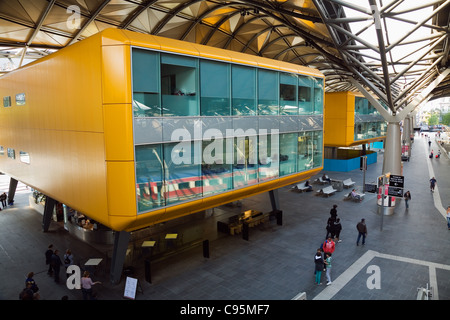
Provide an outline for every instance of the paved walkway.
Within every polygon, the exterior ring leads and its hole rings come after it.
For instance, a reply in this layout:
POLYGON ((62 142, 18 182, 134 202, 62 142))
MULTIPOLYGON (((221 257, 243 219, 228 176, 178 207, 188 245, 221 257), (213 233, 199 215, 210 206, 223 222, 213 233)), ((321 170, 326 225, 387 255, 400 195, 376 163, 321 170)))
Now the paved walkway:
MULTIPOLYGON (((143 260, 137 261, 134 277, 138 278, 143 292, 137 290, 136 300, 290 300, 303 291, 308 299, 355 300, 376 300, 380 299, 415 300, 418 287, 433 286, 433 299, 450 299, 450 232, 447 228, 444 208, 450 203, 449 160, 446 156, 431 160, 427 157, 428 149, 425 139, 416 136, 410 162, 404 162, 405 188, 411 191, 412 200, 407 211, 402 200, 397 206, 394 215, 381 217, 378 213, 375 194, 368 194, 362 203, 343 201, 344 190, 326 198, 318 197, 313 193, 294 193, 287 187, 278 190, 283 214, 283 225, 279 226, 273 221, 251 229, 249 241, 244 241, 240 235, 231 236, 217 233, 214 222, 215 216, 226 211, 252 209, 270 211, 270 201, 266 193, 243 200, 242 208, 222 208, 198 225, 200 231, 211 236, 209 259, 203 258, 201 245, 152 264, 152 284, 145 281, 143 260), (314 285, 313 255, 324 239, 326 222, 333 203, 338 205, 338 215, 343 222, 342 239, 333 255, 332 284, 328 287, 323 274, 323 286, 314 285), (368 228, 366 246, 356 246, 356 223, 365 217, 368 228), (434 175, 438 180, 435 193, 430 193, 428 181, 434 175)), ((77 290, 69 290, 64 283, 56 284, 46 273, 43 254, 50 242, 62 251, 70 247, 79 261, 92 257, 103 256, 102 249, 76 239, 53 221, 48 234, 41 231, 42 216, 28 206, 28 194, 26 188, 17 194, 15 206, 0 211, 0 300, 17 300, 27 273, 33 270, 43 300, 57 300, 66 295, 72 300, 81 300, 81 293, 77 290)), ((101 272, 92 278, 104 282, 95 287, 99 300, 123 300, 125 280, 116 285, 109 284, 107 272, 101 272)), ((359 169, 347 173, 325 172, 333 179, 353 178, 358 189, 362 190, 363 173, 359 169)), ((365 182, 374 182, 381 173, 383 153, 379 152, 377 163, 369 166, 365 182)), ((0 191, 7 191, 7 184, 0 182, 0 191)), ((433 143, 435 154, 438 147, 433 143)))

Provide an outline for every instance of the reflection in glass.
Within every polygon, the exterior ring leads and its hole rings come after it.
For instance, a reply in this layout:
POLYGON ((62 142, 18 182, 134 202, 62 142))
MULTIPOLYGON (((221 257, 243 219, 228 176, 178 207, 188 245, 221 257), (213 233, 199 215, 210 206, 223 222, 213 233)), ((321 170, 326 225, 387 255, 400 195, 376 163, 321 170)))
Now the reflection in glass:
POLYGON ((137 190, 136 188, 137 198, 138 212, 148 211, 154 208, 160 207, 165 205, 163 193, 163 161, 161 145, 140 145, 135 146, 136 168, 136 178, 137 190))
POLYGON ((258 174, 257 151, 257 136, 247 137, 242 137, 234 138, 234 151, 233 174, 233 187, 237 188, 255 184, 259 183, 258 182, 258 174))
POLYGON ((199 146, 197 146, 196 142, 186 141, 188 142, 164 144, 164 172, 166 189, 165 190, 165 195, 166 205, 168 205, 182 201, 188 200, 202 196, 202 189, 201 166, 195 160, 196 151, 193 149, 199 146))
POLYGON ((280 147, 279 149, 280 153, 279 162, 280 160, 280 176, 292 174, 297 172, 298 137, 298 133, 288 133, 284 134, 280 134, 280 139, 279 143, 280 147))
POLYGON ((226 139, 215 139, 211 141, 203 141, 202 146, 202 166, 203 188, 203 196, 210 195, 233 189, 233 182, 232 165, 227 163, 227 156, 226 152, 227 148, 226 139))

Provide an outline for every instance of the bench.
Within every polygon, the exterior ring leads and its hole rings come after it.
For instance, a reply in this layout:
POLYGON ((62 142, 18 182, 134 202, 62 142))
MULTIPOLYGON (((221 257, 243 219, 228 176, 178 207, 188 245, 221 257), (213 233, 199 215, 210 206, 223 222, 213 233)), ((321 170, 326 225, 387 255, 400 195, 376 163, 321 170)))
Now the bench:
POLYGON ((317 194, 320 194, 328 196, 334 194, 337 190, 332 187, 333 186, 330 186, 326 187, 317 191, 317 194))
POLYGON ((349 179, 347 179, 343 181, 343 185, 345 188, 349 188, 355 185, 355 181, 354 183, 350 177, 349 179))
POLYGON ((361 202, 364 198, 365 194, 357 193, 358 197, 359 195, 359 200, 357 197, 353 197, 351 193, 351 192, 348 193, 344 195, 344 200, 353 200, 355 202, 361 202))
MULTIPOLYGON (((323 180, 322 177, 320 177, 314 181, 317 182, 321 184, 324 184, 331 183, 331 182, 327 180, 323 180)), ((328 179, 330 178, 326 175, 325 174, 326 179, 328 179)))
POLYGON ((311 190, 312 192, 312 187, 310 186, 305 186, 305 183, 307 182, 305 182, 292 186, 291 191, 298 191, 302 192, 311 190))

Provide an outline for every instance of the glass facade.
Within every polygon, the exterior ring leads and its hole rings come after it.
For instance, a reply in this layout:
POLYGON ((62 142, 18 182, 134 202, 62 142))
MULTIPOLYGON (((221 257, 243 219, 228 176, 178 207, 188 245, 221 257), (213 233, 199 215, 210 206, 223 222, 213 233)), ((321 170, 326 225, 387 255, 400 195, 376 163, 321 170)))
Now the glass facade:
POLYGON ((379 113, 374 106, 372 106, 366 98, 360 97, 355 97, 355 114, 354 137, 354 141, 380 137, 386 135, 387 126, 386 122, 379 113))
POLYGON ((322 166, 323 130, 323 79, 314 77, 225 62, 167 53, 132 47, 132 66, 136 185, 138 214, 182 202, 193 200, 252 185, 322 166))

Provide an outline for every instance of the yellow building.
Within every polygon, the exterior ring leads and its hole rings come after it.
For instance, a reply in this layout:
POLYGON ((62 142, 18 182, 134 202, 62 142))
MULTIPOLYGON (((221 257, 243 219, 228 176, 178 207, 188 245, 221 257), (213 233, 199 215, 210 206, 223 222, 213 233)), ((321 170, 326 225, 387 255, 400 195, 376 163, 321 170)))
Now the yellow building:
POLYGON ((0 95, 3 99, 3 106, 0 110, 0 171, 114 230, 131 231, 304 180, 321 170, 323 166, 323 75, 314 69, 225 50, 117 29, 108 29, 89 38, 74 44, 0 78, 0 95), (208 163, 204 153, 211 148, 211 141, 215 142, 212 162, 208 163))
POLYGON ((327 147, 347 147, 361 145, 384 139, 386 132, 386 122, 373 106, 361 94, 348 91, 343 92, 327 92, 325 96, 325 104, 326 112, 324 130, 325 128, 324 145, 327 147))

